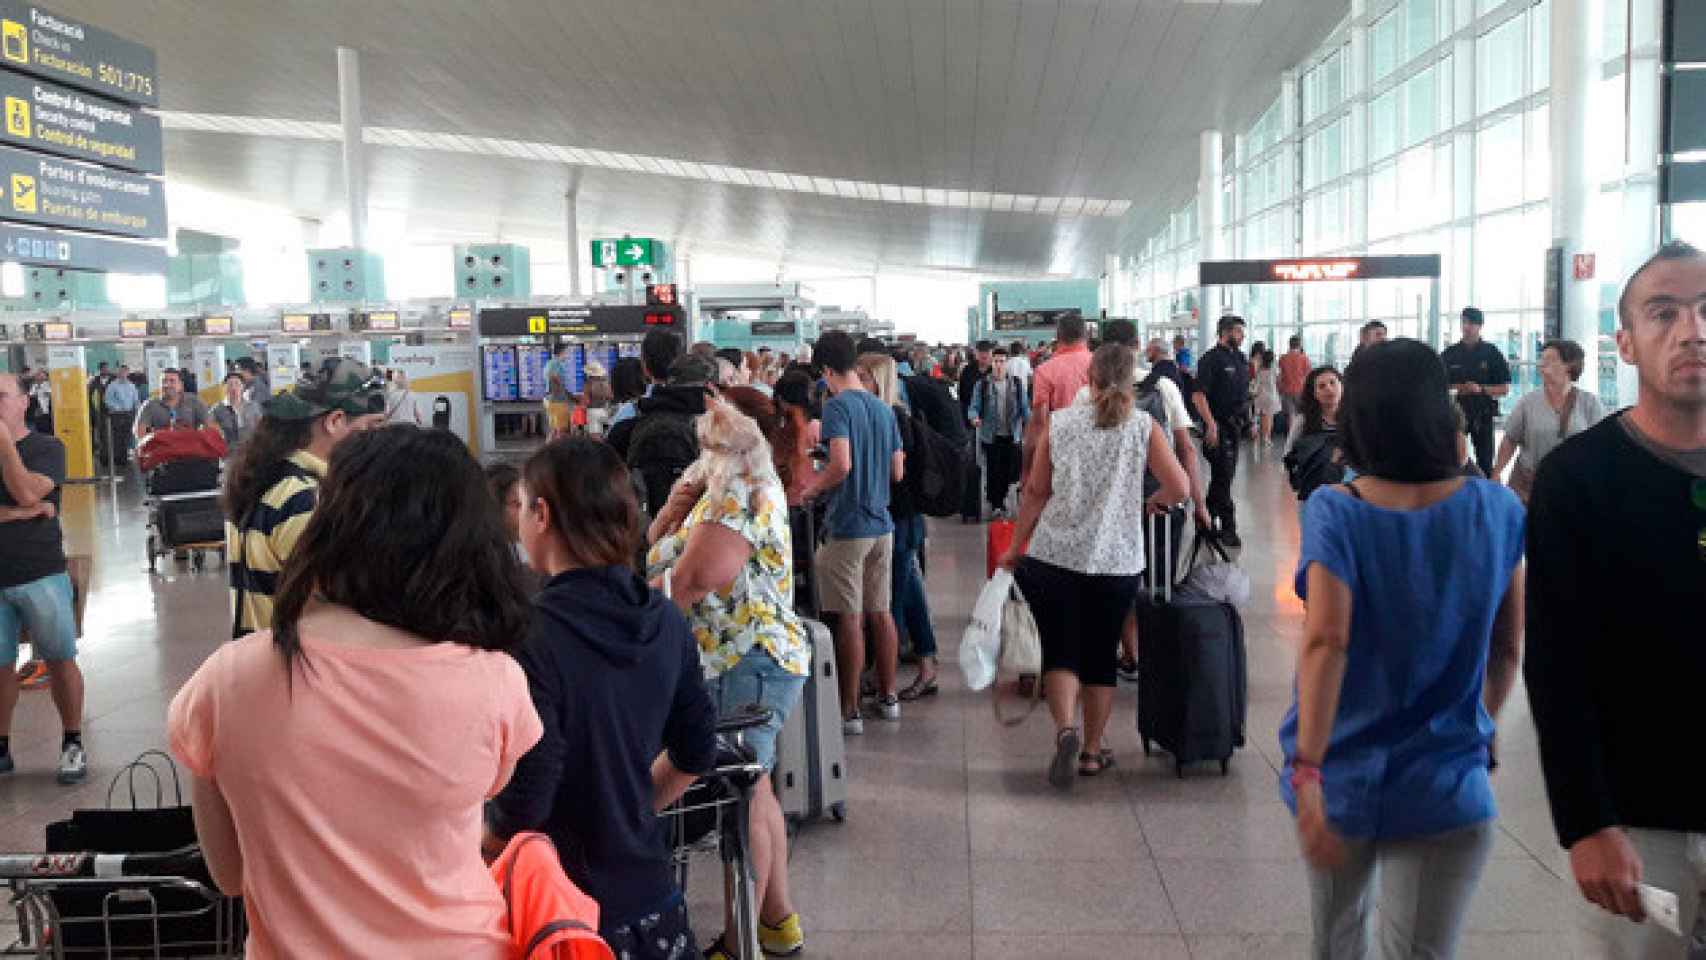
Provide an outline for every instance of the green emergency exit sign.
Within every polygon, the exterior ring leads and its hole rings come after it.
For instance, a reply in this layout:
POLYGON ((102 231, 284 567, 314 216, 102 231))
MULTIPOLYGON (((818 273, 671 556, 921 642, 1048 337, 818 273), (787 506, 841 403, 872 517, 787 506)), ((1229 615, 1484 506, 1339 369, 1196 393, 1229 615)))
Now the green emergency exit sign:
POLYGON ((597 268, 617 266, 632 266, 655 265, 655 252, 657 244, 653 239, 624 237, 620 239, 599 239, 591 242, 592 265, 597 268))

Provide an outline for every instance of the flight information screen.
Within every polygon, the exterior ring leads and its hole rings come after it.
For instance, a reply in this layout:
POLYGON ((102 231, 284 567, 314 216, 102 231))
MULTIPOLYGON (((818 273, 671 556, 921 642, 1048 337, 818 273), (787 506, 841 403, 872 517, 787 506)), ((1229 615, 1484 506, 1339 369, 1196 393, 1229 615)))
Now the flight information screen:
POLYGON ((517 355, 515 346, 488 346, 483 348, 484 395, 487 402, 512 402, 518 399, 517 355))
POLYGON ((545 372, 546 365, 550 358, 549 349, 543 346, 520 346, 519 351, 518 376, 520 400, 536 401, 545 399, 548 387, 545 372))

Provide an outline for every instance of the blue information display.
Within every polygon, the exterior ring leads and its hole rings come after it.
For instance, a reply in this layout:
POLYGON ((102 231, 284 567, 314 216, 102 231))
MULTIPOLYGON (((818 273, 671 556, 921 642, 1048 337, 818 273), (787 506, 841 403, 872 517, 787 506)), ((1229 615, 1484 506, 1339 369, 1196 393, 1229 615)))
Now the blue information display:
POLYGON ((483 346, 484 395, 487 402, 515 402, 518 398, 517 359, 515 347, 507 346, 483 346))
POLYGON ((548 388, 545 369, 550 359, 549 348, 542 346, 520 346, 519 351, 518 376, 519 398, 525 401, 540 401, 545 398, 548 388))

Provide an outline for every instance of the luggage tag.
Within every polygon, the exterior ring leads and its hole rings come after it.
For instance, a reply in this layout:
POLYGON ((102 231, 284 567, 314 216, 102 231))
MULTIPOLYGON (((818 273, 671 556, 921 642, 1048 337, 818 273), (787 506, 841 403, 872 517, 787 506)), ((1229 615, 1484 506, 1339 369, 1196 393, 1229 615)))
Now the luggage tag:
POLYGON ((1678 894, 1643 883, 1638 885, 1637 891, 1639 900, 1649 922, 1653 922, 1674 935, 1681 936, 1678 894))

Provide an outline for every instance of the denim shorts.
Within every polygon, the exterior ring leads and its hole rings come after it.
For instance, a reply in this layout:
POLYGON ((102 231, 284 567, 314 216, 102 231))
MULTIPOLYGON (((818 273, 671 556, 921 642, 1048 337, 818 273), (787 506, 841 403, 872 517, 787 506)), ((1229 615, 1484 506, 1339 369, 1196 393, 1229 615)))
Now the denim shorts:
POLYGON ((0 664, 8 665, 16 663, 21 629, 27 629, 36 657, 46 661, 62 661, 74 659, 77 653, 75 620, 73 609, 73 590, 68 573, 58 573, 20 585, 0 588, 0 664))
POLYGON ((776 757, 776 742, 780 729, 800 699, 807 677, 790 673, 783 669, 765 649, 755 644, 734 667, 708 682, 710 692, 721 716, 726 717, 752 704, 760 704, 771 709, 774 715, 767 724, 744 731, 743 742, 754 751, 756 760, 767 771, 773 769, 776 757))

